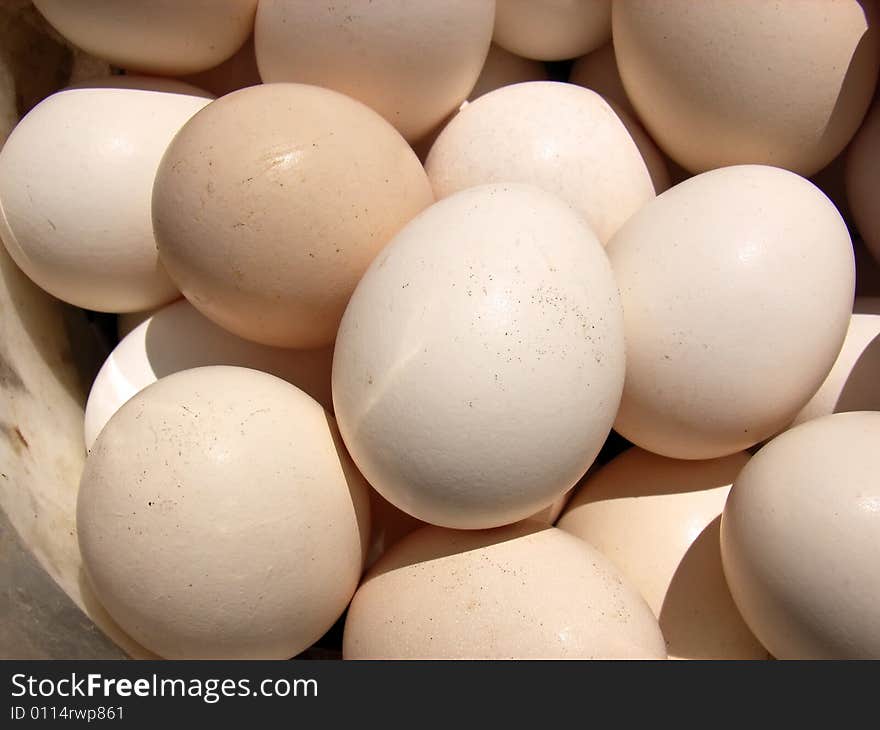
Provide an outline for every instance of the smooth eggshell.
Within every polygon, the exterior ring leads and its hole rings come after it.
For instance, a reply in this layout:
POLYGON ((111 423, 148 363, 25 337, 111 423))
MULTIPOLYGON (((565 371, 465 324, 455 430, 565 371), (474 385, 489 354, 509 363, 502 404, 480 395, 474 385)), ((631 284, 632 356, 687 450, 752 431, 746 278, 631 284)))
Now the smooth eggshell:
POLYGON ((860 130, 853 140, 847 152, 845 167, 845 184, 847 201, 857 228, 868 248, 876 260, 880 260, 880 211, 877 204, 878 189, 880 191, 880 103, 876 103, 868 114, 860 130))
POLYGON ((468 96, 468 101, 472 101, 480 96, 499 88, 517 83, 546 80, 548 76, 546 68, 543 63, 518 56, 492 43, 476 83, 468 96))
POLYGON ((558 523, 558 527, 584 540, 610 559, 647 601, 658 618, 670 658, 691 659, 767 659, 767 653, 742 620, 727 587, 722 568, 719 539, 720 516, 732 482, 750 457, 745 451, 708 461, 673 460, 635 448, 629 449, 594 474, 578 489, 558 523))
POLYGON ((367 271, 351 300, 339 329, 333 366, 333 398, 341 433, 354 459, 372 486, 397 507, 427 522, 453 528, 489 528, 525 518, 562 496, 585 473, 603 444, 617 408, 624 372, 624 348, 617 288, 602 247, 584 221, 565 203, 529 185, 483 185, 457 194, 432 206, 402 230, 367 271))
POLYGON ((617 61, 628 96, 652 137, 670 157, 692 172, 745 163, 776 165, 806 175, 816 173, 838 155, 856 132, 869 105, 877 80, 880 48, 874 23, 876 12, 875 0, 782 0, 778 2, 711 0, 624 0, 613 4, 613 35, 617 61))
POLYGON ((254 40, 252 35, 235 54, 218 65, 200 72, 182 77, 184 81, 209 91, 217 97, 222 96, 233 91, 262 83, 256 60, 254 40))
POLYGON ((830 372, 819 389, 797 415, 791 425, 796 425, 811 419, 840 412, 880 410, 880 380, 877 376, 880 371, 880 299, 856 299, 854 309, 842 348, 830 372))
POLYGON ((445 0, 441 2, 406 2, 402 0, 371 0, 370 4, 349 0, 341 0, 330 5, 309 0, 261 0, 258 11, 255 31, 257 60, 261 76, 265 82, 292 81, 331 88, 361 101, 380 113, 409 140, 416 140, 428 133, 467 98, 480 73, 491 42, 495 0, 445 0))
POLYGON ((430 186, 419 160, 398 133, 378 115, 360 103, 331 90, 299 84, 265 84, 236 91, 213 102, 185 126, 170 145, 157 174, 153 196, 153 221, 161 259, 185 296, 206 316, 238 336, 272 346, 310 348, 331 344, 349 296, 374 256, 405 223, 433 201, 430 186))
POLYGON ((699 174, 664 193, 634 216, 610 242, 607 249, 621 293, 627 343, 626 385, 614 429, 639 446, 673 458, 706 459, 743 450, 784 428, 822 384, 841 348, 849 321, 854 291, 853 251, 846 226, 831 202, 813 184, 786 170, 762 166, 736 166, 699 174))
POLYGON ((160 378, 183 370, 210 365, 224 365, 245 367, 266 372, 288 381, 315 399, 327 409, 332 410, 330 379, 333 350, 329 347, 313 350, 294 350, 265 346, 241 339, 219 327, 203 316, 185 299, 165 307, 149 317, 120 342, 107 359, 93 382, 86 405, 84 431, 86 448, 90 449, 101 430, 116 411, 133 396, 160 378))
POLYGON ((569 73, 569 82, 595 91, 608 101, 612 102, 630 116, 637 119, 637 114, 630 101, 622 82, 617 66, 613 44, 609 42, 600 48, 575 60, 569 73))
POLYGON ((333 420, 319 404, 288 383, 267 374, 242 368, 212 367, 186 371, 163 378, 130 400, 113 418, 98 439, 85 465, 77 503, 77 530, 85 568, 95 593, 116 622, 145 647, 166 658, 290 658, 315 642, 341 615, 358 585, 369 529, 369 504, 366 484, 351 464, 338 437, 333 420))
POLYGON ((880 412, 855 412, 832 415, 812 420, 783 433, 759 451, 737 477, 724 510, 721 527, 721 545, 724 568, 733 597, 750 628, 775 657, 783 659, 880 659, 880 621, 877 598, 880 593, 880 493, 877 482, 877 445, 880 440, 880 412))
POLYGON ((495 43, 520 56, 547 61, 570 59, 590 52, 605 43, 611 37, 611 0, 497 0, 497 6, 493 39, 495 43))
POLYGON ((233 55, 242 45, 252 31, 257 0, 150 0, 43 0, 34 0, 36 7, 60 33, 80 48, 123 68, 162 75, 191 73, 212 67, 233 55))
POLYGON ((556 528, 528 522, 488 531, 456 531, 433 527, 422 528, 395 545, 368 574, 351 603, 345 625, 342 654, 346 659, 429 658, 460 659, 593 658, 666 658, 665 645, 655 618, 642 598, 603 556, 584 542, 556 528))
POLYGON ((118 82, 102 79, 80 88, 57 92, 40 103, 18 124, 0 153, 0 225, 7 248, 19 267, 38 285, 60 299, 85 308, 109 312, 141 311, 173 300, 180 294, 158 260, 150 213, 152 184, 161 159, 171 139, 188 119, 211 100, 185 91, 189 86, 163 80, 135 79, 136 88, 112 88, 118 82))
POLYGON ((505 87, 489 93, 470 103, 450 121, 431 148, 425 167, 438 200, 464 189, 486 183, 521 182, 538 186, 570 203, 590 224, 604 244, 623 223, 655 194, 650 174, 636 144, 615 112, 597 93, 571 84, 556 82, 531 82, 505 87))

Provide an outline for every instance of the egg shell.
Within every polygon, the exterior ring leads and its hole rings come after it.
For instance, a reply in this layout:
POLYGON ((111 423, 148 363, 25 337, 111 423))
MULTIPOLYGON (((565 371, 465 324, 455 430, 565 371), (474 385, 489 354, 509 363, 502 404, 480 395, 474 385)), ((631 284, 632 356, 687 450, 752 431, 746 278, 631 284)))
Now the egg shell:
POLYGON ((608 41, 611 36, 611 0, 501 0, 497 0, 497 6, 493 39, 495 43, 523 57, 549 61, 556 61, 573 58, 590 52, 608 41))
POLYGON ((848 149, 845 164, 845 183, 846 195, 855 224, 867 247, 876 260, 880 260, 880 213, 877 209, 877 192, 880 187, 880 103, 876 103, 868 114, 861 128, 848 149))
POLYGON ((856 300, 850 322, 842 348, 830 372, 819 389, 799 412, 791 424, 793 426, 815 418, 841 412, 880 410, 880 382, 877 377, 880 367, 880 298, 856 300))
POLYGON ((496 0, 446 0, 442 2, 415 3, 398 0, 373 0, 368 4, 354 0, 344 0, 330 5, 304 0, 261 0, 258 11, 255 31, 257 62, 264 82, 292 81, 330 88, 362 101, 383 116, 411 142, 425 135, 466 99, 480 74, 491 40, 496 0))
POLYGON ((759 451, 737 477, 724 510, 721 527, 721 545, 724 570, 735 601, 749 626, 776 658, 784 659, 880 659, 880 619, 876 600, 880 590, 880 542, 877 537, 880 526, 880 497, 877 486, 876 452, 880 431, 880 412, 852 412, 814 419, 783 433, 759 451))
POLYGON ((136 88, 113 88, 99 85, 120 82, 103 80, 53 94, 39 104, 18 124, 0 153, 0 232, 14 261, 37 284, 59 299, 89 309, 108 312, 140 311, 171 301, 180 295, 158 259, 150 214, 152 184, 161 158, 173 136, 188 119, 211 100, 198 95, 183 92, 190 87, 164 80, 136 79, 136 88))
POLYGON ((180 371, 210 365, 223 365, 245 367, 270 373, 291 383, 332 411, 330 379, 333 350, 329 347, 313 350, 294 350, 265 346, 241 339, 219 327, 203 316, 185 299, 166 306, 149 317, 120 342, 107 359, 93 382, 86 405, 84 431, 86 448, 90 449, 98 435, 115 412, 134 395, 161 378, 180 371))
POLYGON ((589 223, 604 244, 627 219, 655 195, 648 169, 635 143, 618 116, 598 94, 574 85, 558 82, 529 82, 505 87, 489 93, 470 103, 449 122, 432 147, 425 164, 435 195, 440 199, 467 188, 489 183, 520 182, 538 186, 570 203, 589 223))
POLYGON ((632 118, 638 119, 638 115, 628 97, 617 67, 613 43, 609 42, 596 50, 575 60, 569 73, 569 82, 592 90, 600 94, 607 101, 612 102, 632 118))
POLYGON ((643 598, 623 579, 609 561, 584 542, 560 530, 530 521, 487 531, 456 531, 429 526, 412 533, 394 546, 368 574, 353 599, 347 615, 343 643, 343 656, 347 659, 441 658, 446 659, 632 658, 666 659, 665 646, 657 622, 643 598))
POLYGON ((719 538, 720 516, 733 480, 749 459, 749 453, 741 452, 717 459, 701 461, 673 460, 632 447, 598 471, 580 487, 558 522, 558 527, 584 540, 608 558, 644 597, 659 620, 670 659, 765 659, 769 656, 745 624, 732 599, 723 574, 719 538))
POLYGON ((346 455, 332 419, 318 403, 279 378, 252 370, 219 366, 171 374, 135 396, 112 418, 87 459, 77 502, 77 529, 86 571, 96 594, 116 622, 145 647, 166 658, 290 658, 315 642, 343 612, 358 584, 369 531, 369 501, 366 485, 346 455))
POLYGON ((566 203, 529 185, 481 185, 434 204, 402 230, 375 261, 357 287, 341 323, 333 363, 333 398, 341 433, 356 463, 372 486, 397 507, 426 522, 454 528, 488 528, 523 519, 561 497, 587 470, 604 442, 617 408, 625 366, 618 291, 603 249, 584 221, 566 203))
POLYGON ((725 168, 701 174, 670 189, 640 211, 614 236, 607 249, 621 293, 627 344, 627 378, 615 429, 641 448, 674 458, 708 459, 742 450, 778 432, 793 419, 826 378, 842 346, 851 313, 854 287, 853 251, 846 226, 831 202, 808 181, 783 169, 751 165, 725 168))
POLYGON ((230 57, 240 48, 252 31, 257 0, 152 0, 145 2, 137 0, 35 0, 34 5, 60 33, 77 46, 122 68, 161 75, 186 74, 210 68, 230 57))
POLYGON ((627 94, 653 139, 676 161, 693 173, 730 165, 753 163, 780 166, 807 176, 816 173, 840 153, 859 127, 875 89, 880 59, 876 26, 877 8, 874 0, 843 0, 832 3, 816 0, 783 0, 773 3, 757 0, 731 3, 726 0, 656 2, 652 0, 626 0, 613 4, 613 36, 618 66, 627 94))
POLYGON ((183 127, 168 149, 157 174, 153 195, 153 222, 161 259, 185 296, 207 317, 240 337, 271 346, 313 348, 331 344, 349 296, 374 256, 404 224, 433 201, 430 185, 418 159, 400 135, 376 113, 360 103, 331 90, 299 84, 266 84, 236 91, 213 102, 183 127))
POLYGON ((139 325, 154 315, 159 309, 153 309, 135 312, 122 313, 117 316, 117 337, 120 342, 123 339, 139 325))

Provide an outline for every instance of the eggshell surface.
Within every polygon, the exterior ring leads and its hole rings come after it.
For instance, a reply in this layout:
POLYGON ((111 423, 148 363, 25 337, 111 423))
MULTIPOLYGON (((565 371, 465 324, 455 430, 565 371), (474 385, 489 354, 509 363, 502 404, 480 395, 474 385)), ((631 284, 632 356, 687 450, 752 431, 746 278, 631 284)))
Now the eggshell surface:
POLYGON ((796 425, 811 419, 836 413, 855 411, 880 411, 880 384, 876 375, 880 369, 880 298, 857 299, 843 345, 831 371, 819 389, 797 415, 791 425, 796 425))
POLYGON ((158 379, 183 370, 212 365, 223 365, 245 367, 266 372, 288 381, 332 411, 330 376, 333 351, 330 347, 313 350, 294 350, 265 346, 241 339, 219 327, 203 316, 185 299, 165 307, 149 317, 117 345, 98 373, 91 387, 85 410, 85 448, 90 449, 101 430, 116 411, 133 396, 158 379))
POLYGON ((762 166, 736 166, 698 175, 665 192, 633 217, 610 242, 607 249, 621 293, 627 344, 627 380, 614 429, 642 448, 673 458, 708 459, 742 450, 778 432, 792 420, 826 378, 841 348, 849 322, 854 290, 853 252, 846 226, 831 202, 813 184, 785 170, 762 166))
POLYGON ((181 130, 167 151, 157 175, 153 194, 153 222, 162 261, 186 297, 207 317, 238 336, 264 344, 282 347, 315 348, 331 343, 351 291, 376 254, 404 224, 433 201, 429 182, 415 154, 387 122, 363 105, 334 91, 300 84, 266 84, 236 91, 215 101, 181 130))
POLYGON ((605 43, 611 37, 611 0, 497 0, 497 6, 494 33, 494 42, 514 53, 525 57, 547 61, 555 61, 573 58, 590 52, 605 43))
POLYGON ((86 463, 77 504, 77 528, 85 569, 99 599, 117 623, 142 645, 166 658, 289 658, 314 643, 343 612, 359 581, 369 527, 368 488, 346 456, 331 418, 319 404, 294 387, 270 375, 242 368, 210 367, 170 375, 131 399, 114 417, 98 439, 86 463))
POLYGON ((719 538, 720 517, 731 484, 750 456, 744 451, 717 459, 701 461, 673 460, 635 448, 627 450, 588 479, 575 494, 558 523, 558 527, 584 540, 608 558, 645 598, 659 621, 670 658, 687 659, 767 659, 767 652, 748 629, 732 599, 723 574, 719 538))
POLYGON ((257 0, 151 0, 147 2, 139 0, 35 0, 34 5, 59 32, 77 46, 122 68, 164 75, 191 73, 213 67, 233 55, 242 45, 252 31, 257 0))
POLYGON ((598 94, 574 85, 557 82, 530 82, 501 88, 474 100, 449 122, 432 146, 425 165, 435 195, 440 199, 467 188, 489 183, 519 182, 535 185, 568 201, 587 221, 604 244, 624 222, 655 195, 651 177, 637 146, 618 116, 598 94))
POLYGON ((637 118, 637 113, 629 100, 618 71, 613 44, 609 42, 600 48, 575 60, 569 74, 569 82, 593 90, 618 107, 632 117, 637 118))
POLYGON ((880 429, 880 412, 852 412, 816 418, 781 434, 756 454, 735 481, 722 517, 721 544, 724 569, 733 597, 749 626, 776 658, 784 659, 880 659, 880 618, 876 602, 880 586, 880 543, 877 539, 880 516, 880 491, 877 486, 876 452, 880 429))
POLYGON ((488 528, 523 519, 561 497, 586 471, 601 447, 616 412, 624 371, 624 350, 617 288, 603 249, 584 221, 568 205, 534 187, 514 184, 479 186, 438 202, 404 228, 375 261, 357 287, 340 326, 333 364, 333 398, 341 433, 356 463, 374 488, 395 506, 428 523, 457 528, 488 528))
POLYGON ((490 531, 456 531, 433 527, 422 528, 398 543, 374 566, 355 595, 347 615, 342 654, 347 659, 425 658, 462 659, 591 658, 667 658, 662 636, 648 605, 601 554, 584 542, 560 530, 528 521, 490 531))
POLYGON ((518 56, 492 43, 476 83, 468 97, 469 101, 501 87, 523 82, 547 80, 547 71, 543 63, 518 56))
POLYGON ((57 298, 84 308, 108 312, 139 311, 159 306, 180 296, 158 259, 150 212, 153 179, 167 145, 187 120, 210 101, 181 83, 140 78, 130 82, 135 88, 112 87, 116 82, 101 79, 85 87, 61 91, 46 98, 18 124, 0 153, 0 231, 15 262, 32 280, 57 298))
POLYGON ((408 2, 404 0, 374 0, 369 3, 345 0, 330 5, 309 0, 261 0, 258 11, 255 31, 257 62, 264 82, 292 81, 331 88, 369 105, 397 128, 406 139, 413 141, 425 135, 466 99, 480 74, 491 40, 496 0, 446 0, 442 2, 408 2))
POLYGON ((627 94, 653 139, 677 162, 694 173, 725 166, 749 163, 774 165, 812 176, 839 154, 856 132, 869 105, 876 84, 880 54, 876 27, 877 7, 874 0, 801 0, 728 2, 724 0, 656 2, 652 0, 625 0, 613 3, 613 36, 618 66, 627 94))
POLYGON ((846 197, 856 226, 866 245, 876 260, 880 260, 880 212, 877 205, 877 192, 880 188, 880 103, 873 106, 847 151, 845 166, 845 181, 846 197))

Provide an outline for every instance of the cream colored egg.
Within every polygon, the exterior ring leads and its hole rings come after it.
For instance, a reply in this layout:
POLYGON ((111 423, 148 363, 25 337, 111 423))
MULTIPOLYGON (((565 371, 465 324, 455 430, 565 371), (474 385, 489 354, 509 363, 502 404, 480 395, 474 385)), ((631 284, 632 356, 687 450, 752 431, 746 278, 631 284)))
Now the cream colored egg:
POLYGON ((166 75, 190 73, 213 67, 233 55, 242 45, 252 31, 257 0, 151 0, 147 2, 140 0, 35 0, 36 7, 59 32, 77 46, 94 55, 108 60, 117 66, 138 71, 166 75))
POLYGON ((152 184, 161 158, 174 135, 210 99, 183 91, 191 87, 163 80, 136 79, 137 88, 98 87, 118 82, 101 80, 89 85, 95 88, 75 88, 53 94, 38 105, 18 124, 0 153, 0 232, 16 264, 38 285, 60 299, 85 308, 109 312, 138 311, 161 305, 180 295, 158 259, 150 214, 152 184))
POLYGON ((149 317, 120 342, 102 366, 92 385, 86 405, 84 431, 86 448, 90 449, 107 422, 119 408, 133 396, 160 378, 183 370, 210 365, 240 366, 266 372, 288 381, 332 411, 330 379, 333 350, 329 347, 313 350, 294 350, 265 346, 241 339, 217 326, 198 312, 187 300, 181 300, 165 307, 149 317))
POLYGON ((876 259, 880 261, 880 214, 877 203, 877 193, 880 188, 880 102, 873 106, 860 130, 853 140, 847 152, 845 171, 845 181, 846 195, 856 226, 866 245, 876 259))
POLYGON ((587 470, 605 440, 618 405, 624 370, 623 336, 617 288, 601 245, 583 220, 567 204, 529 185, 482 185, 438 202, 406 226, 373 263, 354 293, 339 330, 333 365, 333 398, 341 433, 354 459, 370 484, 395 506, 426 522, 454 528, 491 528, 525 518, 562 496, 587 470))
POLYGON ((840 412, 880 410, 880 380, 877 376, 880 371, 880 299, 857 299, 842 348, 830 372, 819 389, 797 415, 791 425, 796 425, 811 419, 840 412))
POLYGON ((704 459, 740 451, 778 432, 793 419, 827 377, 842 345, 850 318, 854 285, 853 251, 846 226, 831 202, 813 184, 786 170, 762 166, 737 166, 704 173, 668 190, 634 216, 608 244, 608 252, 621 293, 627 344, 626 384, 614 429, 647 450, 675 458, 704 459))
POLYGON ((494 42, 512 52, 524 57, 548 61, 570 59, 590 52, 609 40, 611 33, 611 0, 497 0, 496 18, 493 38, 494 42))
POLYGON ((490 531, 456 531, 433 527, 422 528, 395 545, 370 571, 351 602, 345 625, 342 656, 347 659, 539 659, 543 658, 666 659, 665 645, 657 622, 646 603, 603 556, 586 543, 562 531, 533 522, 524 522, 490 531))
POLYGON ((495 0, 445 0, 441 2, 402 2, 398 0, 373 0, 369 3, 345 0, 331 4, 300 0, 261 0, 257 15, 255 33, 258 66, 264 82, 292 81, 331 88, 361 101, 378 112, 412 142, 424 136, 465 100, 476 82, 491 43, 495 0))
POLYGON ((608 101, 613 103, 631 117, 637 118, 637 114, 630 101, 622 82, 617 66, 613 44, 609 42, 598 49, 578 59, 573 63, 569 75, 569 82, 592 90, 598 93, 608 101))
POLYGON ((876 29, 877 9, 874 0, 784 0, 780 1, 676 0, 624 0, 613 3, 613 35, 618 66, 628 95, 646 128, 664 151, 689 171, 698 172, 724 166, 748 163, 775 165, 806 175, 816 173, 840 153, 858 129, 876 87, 880 51, 876 29))
POLYGON ((425 167, 438 200, 466 188, 488 183, 521 182, 538 186, 570 203, 590 224, 604 244, 627 219, 655 195, 650 174, 635 143, 618 116, 598 94, 574 85, 556 82, 529 82, 498 89, 470 103, 450 121, 431 148, 425 167))
POLYGON ((430 185, 418 159, 400 135, 378 115, 365 106, 334 91, 300 84, 266 84, 236 91, 217 100, 190 121, 173 140, 157 173, 153 195, 153 222, 162 261, 186 297, 207 317, 240 337, 272 346, 310 348, 331 344, 350 294, 375 255, 405 223, 433 201, 430 185))
POLYGON ((233 91, 262 83, 256 60, 254 40, 252 35, 235 54, 218 65, 200 72, 182 77, 184 81, 209 91, 217 97, 222 96, 233 91))
POLYGON ((117 335, 119 342, 124 338, 139 325, 154 315, 160 309, 151 309, 137 312, 122 313, 117 316, 117 335))
POLYGON ((877 480, 876 452, 880 431, 880 412, 854 412, 827 416, 806 422, 778 436, 756 454, 736 479, 724 510, 721 527, 721 545, 724 569, 733 596, 748 625, 775 657, 783 659, 880 659, 880 619, 876 597, 880 594, 880 540, 880 491, 877 480))
POLYGON ((558 523, 558 527, 588 542, 613 562, 647 601, 659 621, 670 659, 767 659, 767 653, 742 620, 731 596, 722 569, 719 539, 720 516, 732 482, 750 457, 745 451, 708 461, 673 460, 633 447, 595 473, 578 489, 558 523))
POLYGON ((358 585, 369 529, 368 488, 346 455, 332 419, 320 405, 293 386, 273 376, 244 368, 212 367, 183 371, 162 379, 131 399, 110 421, 87 459, 77 502, 77 528, 85 569, 98 598, 116 622, 143 646, 166 658, 287 658, 313 644, 341 615, 358 585))
POLYGON ((476 83, 468 97, 468 101, 472 101, 480 96, 499 88, 521 82, 546 80, 548 76, 546 68, 543 63, 518 56, 492 43, 476 83))

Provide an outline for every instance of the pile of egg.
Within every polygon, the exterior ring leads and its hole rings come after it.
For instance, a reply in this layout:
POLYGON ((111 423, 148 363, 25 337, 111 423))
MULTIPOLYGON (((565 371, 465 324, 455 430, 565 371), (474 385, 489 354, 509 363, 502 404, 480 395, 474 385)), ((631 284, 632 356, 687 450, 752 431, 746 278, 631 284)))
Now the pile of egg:
POLYGON ((880 658, 880 419, 880 300, 861 295, 880 294, 872 256, 880 256, 880 107, 871 108, 880 64, 877 0, 579 0, 447 0, 443 2, 267 0, 33 0, 37 9, 68 42, 114 71, 48 95, 19 120, 0 153, 0 235, 17 265, 47 293, 86 310, 119 314, 120 340, 92 385, 84 421, 88 455, 77 502, 78 541, 93 592, 120 627, 150 651, 167 658, 284 658, 302 653, 342 620, 344 658, 880 658))

